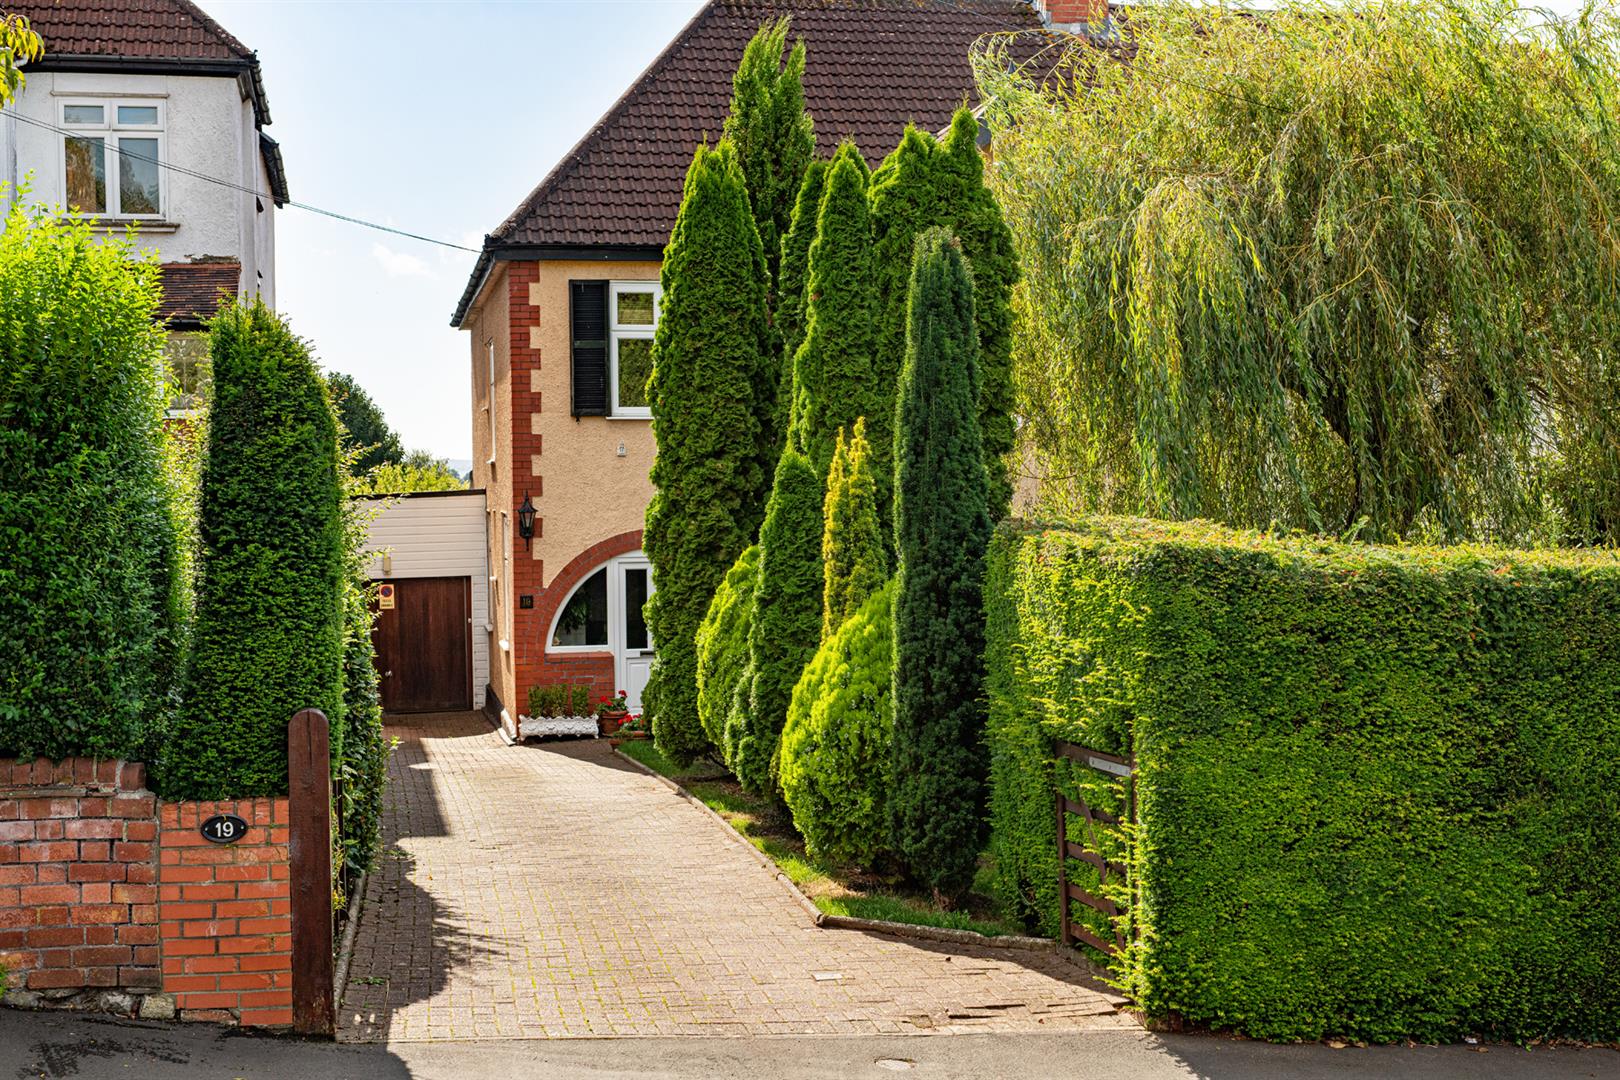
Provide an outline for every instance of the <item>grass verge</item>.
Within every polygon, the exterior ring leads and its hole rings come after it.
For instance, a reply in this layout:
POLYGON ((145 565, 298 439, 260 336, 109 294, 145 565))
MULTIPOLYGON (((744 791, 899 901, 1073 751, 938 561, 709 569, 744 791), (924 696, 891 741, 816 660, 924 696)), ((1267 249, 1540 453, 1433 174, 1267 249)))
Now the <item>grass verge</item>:
MULTIPOLYGON (((703 761, 685 770, 677 766, 648 740, 625 740, 620 748, 627 756, 679 784, 723 818, 740 835, 769 857, 822 912, 832 915, 978 932, 987 936, 1028 933, 1000 916, 985 889, 977 881, 964 909, 945 911, 935 906, 930 898, 904 889, 898 883, 811 856, 793 827, 787 811, 778 802, 744 791, 734 778, 718 766, 703 761)), ((988 870, 981 864, 978 881, 984 880, 988 870)))

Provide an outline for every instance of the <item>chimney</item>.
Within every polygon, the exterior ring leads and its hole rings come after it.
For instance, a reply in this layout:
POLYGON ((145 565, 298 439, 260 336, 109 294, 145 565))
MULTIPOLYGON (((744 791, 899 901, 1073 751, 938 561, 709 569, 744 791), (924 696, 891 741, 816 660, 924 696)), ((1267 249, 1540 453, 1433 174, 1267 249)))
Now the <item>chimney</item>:
POLYGON ((1033 6, 1046 26, 1054 30, 1094 35, 1103 30, 1108 22, 1109 8, 1108 0, 1032 0, 1033 6))

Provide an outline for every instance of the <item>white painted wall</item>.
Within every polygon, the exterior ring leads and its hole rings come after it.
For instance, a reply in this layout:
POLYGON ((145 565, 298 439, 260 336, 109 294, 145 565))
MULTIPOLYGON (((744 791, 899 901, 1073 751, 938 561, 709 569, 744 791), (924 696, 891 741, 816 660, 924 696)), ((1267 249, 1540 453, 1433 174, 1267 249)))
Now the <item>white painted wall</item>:
MULTIPOLYGON (((235 184, 268 192, 251 101, 244 100, 235 77, 223 77, 34 71, 28 74, 25 88, 0 116, 14 112, 60 128, 60 101, 74 97, 156 99, 165 105, 163 158, 174 165, 235 184)), ((272 303, 274 294, 273 201, 166 169, 161 174, 164 222, 143 224, 138 246, 158 252, 161 262, 184 262, 204 256, 232 257, 242 264, 242 292, 251 296, 256 288, 272 303)), ((0 124, 0 177, 14 188, 25 181, 31 185, 29 200, 60 208, 64 199, 63 135, 9 118, 0 124)), ((109 184, 113 182, 117 156, 108 153, 109 184)))
POLYGON ((428 493, 366 500, 383 508, 369 524, 367 550, 372 553, 367 572, 373 578, 467 577, 471 579, 473 670, 473 707, 483 709, 489 676, 489 635, 484 631, 488 616, 488 574, 484 530, 485 494, 480 491, 461 493, 428 493))

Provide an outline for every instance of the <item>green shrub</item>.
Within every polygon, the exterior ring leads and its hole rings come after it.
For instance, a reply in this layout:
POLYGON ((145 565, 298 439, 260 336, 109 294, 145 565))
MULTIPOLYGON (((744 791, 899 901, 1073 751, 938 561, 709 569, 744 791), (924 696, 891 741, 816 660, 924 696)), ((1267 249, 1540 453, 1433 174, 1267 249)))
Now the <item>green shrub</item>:
POLYGON ((591 700, 591 689, 590 685, 558 683, 532 686, 528 692, 528 715, 532 718, 580 717, 594 715, 595 710, 591 700))
POLYGON ((822 543, 823 575, 823 639, 830 636, 882 586, 886 578, 884 548, 879 530, 870 446, 865 437, 865 418, 856 421, 848 444, 840 430, 828 476, 822 543))
POLYGON ((657 450, 651 472, 655 493, 647 510, 643 543, 657 585, 645 612, 657 650, 657 704, 652 727, 660 750, 684 765, 710 748, 697 710, 696 633, 728 568, 755 537, 764 503, 765 461, 773 460, 778 446, 760 419, 773 408, 777 366, 767 332, 765 265, 736 153, 724 140, 716 149, 699 148, 688 172, 684 197, 662 266, 663 299, 653 347, 653 371, 648 388, 657 450))
POLYGON ((173 495, 163 469, 161 338, 153 322, 157 301, 155 274, 121 239, 94 237, 86 224, 64 224, 14 202, 0 237, 0 551, 0 752, 24 757, 76 755, 144 759, 160 735, 176 683, 182 607, 173 495))
POLYGON ((343 701, 345 531, 334 412, 307 348, 276 315, 257 302, 223 310, 213 325, 210 346, 214 391, 200 501, 201 566, 195 630, 181 709, 154 776, 166 798, 220 799, 287 793, 287 723, 294 712, 318 707, 330 718, 333 758, 342 759, 343 701))
POLYGON ((874 867, 889 852, 886 807, 893 724, 892 692, 893 584, 878 590, 820 646, 793 691, 781 741, 779 777, 783 797, 811 854, 874 867))
POLYGON ((1210 526, 1102 518, 1069 530, 1005 527, 995 539, 989 594, 993 849, 1003 897, 1052 930, 1056 919, 1053 789, 1074 779, 1051 759, 1053 738, 1136 755, 1139 841, 1128 854, 1136 937, 1118 972, 1145 1011, 1275 1039, 1447 1040, 1471 1033, 1523 1041, 1559 1036, 1612 1041, 1620 1029, 1620 598, 1620 561, 1613 554, 1529 553, 1473 548, 1385 548, 1234 532, 1210 526))
POLYGON ((961 896, 970 887, 983 840, 984 730, 982 577, 990 526, 986 503, 986 477, 978 428, 977 338, 971 275, 959 244, 942 228, 918 236, 910 294, 906 360, 901 376, 895 425, 895 544, 899 557, 895 606, 893 784, 889 801, 891 844, 912 875, 947 901, 961 896))
POLYGON ((821 482, 810 460, 790 448, 782 453, 760 539, 760 564, 749 636, 749 682, 744 733, 736 744, 734 773, 745 787, 755 792, 774 792, 775 757, 792 690, 820 641, 821 597, 820 537, 822 516, 821 482))
POLYGON ((723 580, 697 633, 698 712, 708 739, 721 753, 722 759, 729 765, 735 755, 735 749, 727 740, 727 723, 738 684, 747 665, 749 627, 753 616, 754 593, 757 585, 760 547, 756 544, 745 550, 723 580))

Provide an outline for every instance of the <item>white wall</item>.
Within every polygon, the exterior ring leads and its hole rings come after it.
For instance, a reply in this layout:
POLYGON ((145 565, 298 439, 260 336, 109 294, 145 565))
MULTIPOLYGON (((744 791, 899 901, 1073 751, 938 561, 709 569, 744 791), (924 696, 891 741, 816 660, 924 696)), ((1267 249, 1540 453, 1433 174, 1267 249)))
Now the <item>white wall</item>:
POLYGON ((367 567, 371 578, 471 577, 474 708, 483 709, 489 676, 489 635, 484 631, 488 616, 488 575, 484 529, 485 496, 483 492, 432 493, 367 500, 383 507, 369 525, 367 551, 374 553, 367 567))
MULTIPOLYGON (((26 86, 7 110, 60 128, 60 100, 70 97, 148 97, 164 103, 164 159, 171 164, 235 184, 267 190, 251 102, 244 100, 235 77, 183 76, 35 71, 28 73, 26 86)), ((252 195, 164 168, 162 172, 164 222, 142 226, 139 247, 159 252, 160 262, 183 262, 207 255, 236 258, 243 266, 242 289, 251 295, 262 272, 273 296, 273 232, 266 219, 274 214, 274 203, 265 198, 262 214, 252 195)), ((30 201, 60 207, 64 199, 62 134, 11 119, 0 124, 0 177, 14 187, 26 181, 31 184, 30 201)), ((107 153, 108 184, 115 182, 116 154, 107 153)))

